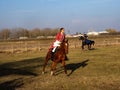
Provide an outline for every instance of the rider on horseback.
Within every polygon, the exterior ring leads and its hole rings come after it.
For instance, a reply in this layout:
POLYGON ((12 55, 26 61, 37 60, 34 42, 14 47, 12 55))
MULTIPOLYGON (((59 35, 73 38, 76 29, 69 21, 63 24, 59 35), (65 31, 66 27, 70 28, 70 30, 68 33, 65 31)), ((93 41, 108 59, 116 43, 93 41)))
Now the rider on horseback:
POLYGON ((58 32, 56 36, 55 43, 54 41, 49 50, 52 50, 52 52, 55 52, 57 47, 61 45, 59 44, 65 40, 64 28, 60 28, 60 32, 58 32))
POLYGON ((52 52, 55 52, 56 48, 61 45, 59 44, 65 40, 64 28, 60 28, 60 32, 57 33, 55 42, 54 42, 52 46, 53 48, 52 52))
POLYGON ((55 53, 57 49, 57 47, 59 47, 62 42, 65 41, 65 37, 64 28, 60 28, 60 30, 57 34, 55 39, 55 43, 54 41, 53 43, 49 49, 50 50, 52 54, 51 58, 53 59, 55 53))
POLYGON ((91 43, 90 42, 89 38, 88 40, 88 35, 86 34, 84 34, 84 39, 85 37, 84 42, 87 44, 91 43))
POLYGON ((87 39, 88 39, 88 35, 84 33, 84 38, 87 39))

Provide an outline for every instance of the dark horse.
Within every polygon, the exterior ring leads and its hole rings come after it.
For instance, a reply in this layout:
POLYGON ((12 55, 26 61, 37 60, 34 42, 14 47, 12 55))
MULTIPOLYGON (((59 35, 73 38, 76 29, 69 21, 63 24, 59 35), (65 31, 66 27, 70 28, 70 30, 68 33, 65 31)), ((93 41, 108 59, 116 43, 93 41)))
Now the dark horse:
POLYGON ((88 50, 91 50, 91 46, 95 44, 95 41, 86 39, 85 38, 84 36, 80 36, 79 39, 80 40, 82 40, 82 50, 83 50, 85 45, 89 46, 88 47, 88 50))
POLYGON ((57 63, 62 63, 62 66, 63 64, 65 74, 67 74, 67 71, 65 66, 65 62, 66 54, 68 54, 68 40, 66 40, 62 42, 58 48, 57 46, 57 49, 55 53, 54 52, 54 57, 51 59, 51 56, 52 58, 52 53, 51 55, 52 51, 51 50, 47 52, 46 59, 45 57, 45 62, 43 66, 43 73, 42 71, 43 75, 45 72, 45 68, 49 60, 52 59, 50 60, 52 60, 51 71, 51 75, 54 75, 54 72, 56 68, 57 63))

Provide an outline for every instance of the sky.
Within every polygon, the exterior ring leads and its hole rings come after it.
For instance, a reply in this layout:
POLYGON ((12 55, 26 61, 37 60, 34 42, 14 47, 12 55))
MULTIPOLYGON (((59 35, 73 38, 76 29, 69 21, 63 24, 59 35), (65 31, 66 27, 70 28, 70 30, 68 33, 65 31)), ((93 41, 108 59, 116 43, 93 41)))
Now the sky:
POLYGON ((87 32, 91 30, 98 31, 103 31, 103 30, 111 28, 120 31, 120 0, 0 0, 0 30, 6 28, 11 28, 9 29, 16 28, 22 28, 31 29, 38 28, 42 29, 47 28, 57 28, 64 27, 66 33, 74 33, 78 32, 83 33, 87 32))

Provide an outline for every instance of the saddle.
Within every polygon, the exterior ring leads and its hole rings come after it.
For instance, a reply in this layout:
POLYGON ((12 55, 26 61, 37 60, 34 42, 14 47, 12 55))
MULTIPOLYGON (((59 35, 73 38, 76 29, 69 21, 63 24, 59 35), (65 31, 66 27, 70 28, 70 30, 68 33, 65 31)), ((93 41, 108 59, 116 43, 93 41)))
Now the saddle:
POLYGON ((85 42, 86 44, 90 44, 91 40, 86 39, 85 42))
POLYGON ((52 47, 51 54, 51 60, 53 60, 56 52, 59 50, 58 47, 57 47, 54 52, 52 52, 53 48, 52 47))
MULTIPOLYGON (((53 51, 52 53, 52 49, 51 52, 51 59, 53 62, 54 58, 54 57, 57 51, 59 51, 59 47, 57 47, 54 53, 53 51)), ((66 54, 65 56, 65 60, 69 60, 66 54)))

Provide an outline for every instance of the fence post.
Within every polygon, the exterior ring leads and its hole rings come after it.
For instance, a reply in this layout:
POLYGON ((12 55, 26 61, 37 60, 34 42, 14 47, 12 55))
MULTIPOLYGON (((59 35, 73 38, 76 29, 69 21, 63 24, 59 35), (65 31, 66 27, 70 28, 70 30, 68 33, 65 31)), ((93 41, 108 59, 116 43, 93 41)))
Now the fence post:
POLYGON ((28 51, 27 42, 25 42, 25 51, 28 51))
POLYGON ((12 43, 11 44, 11 52, 14 53, 14 47, 12 43))
POLYGON ((120 44, 119 43, 117 38, 116 41, 116 45, 120 44))

